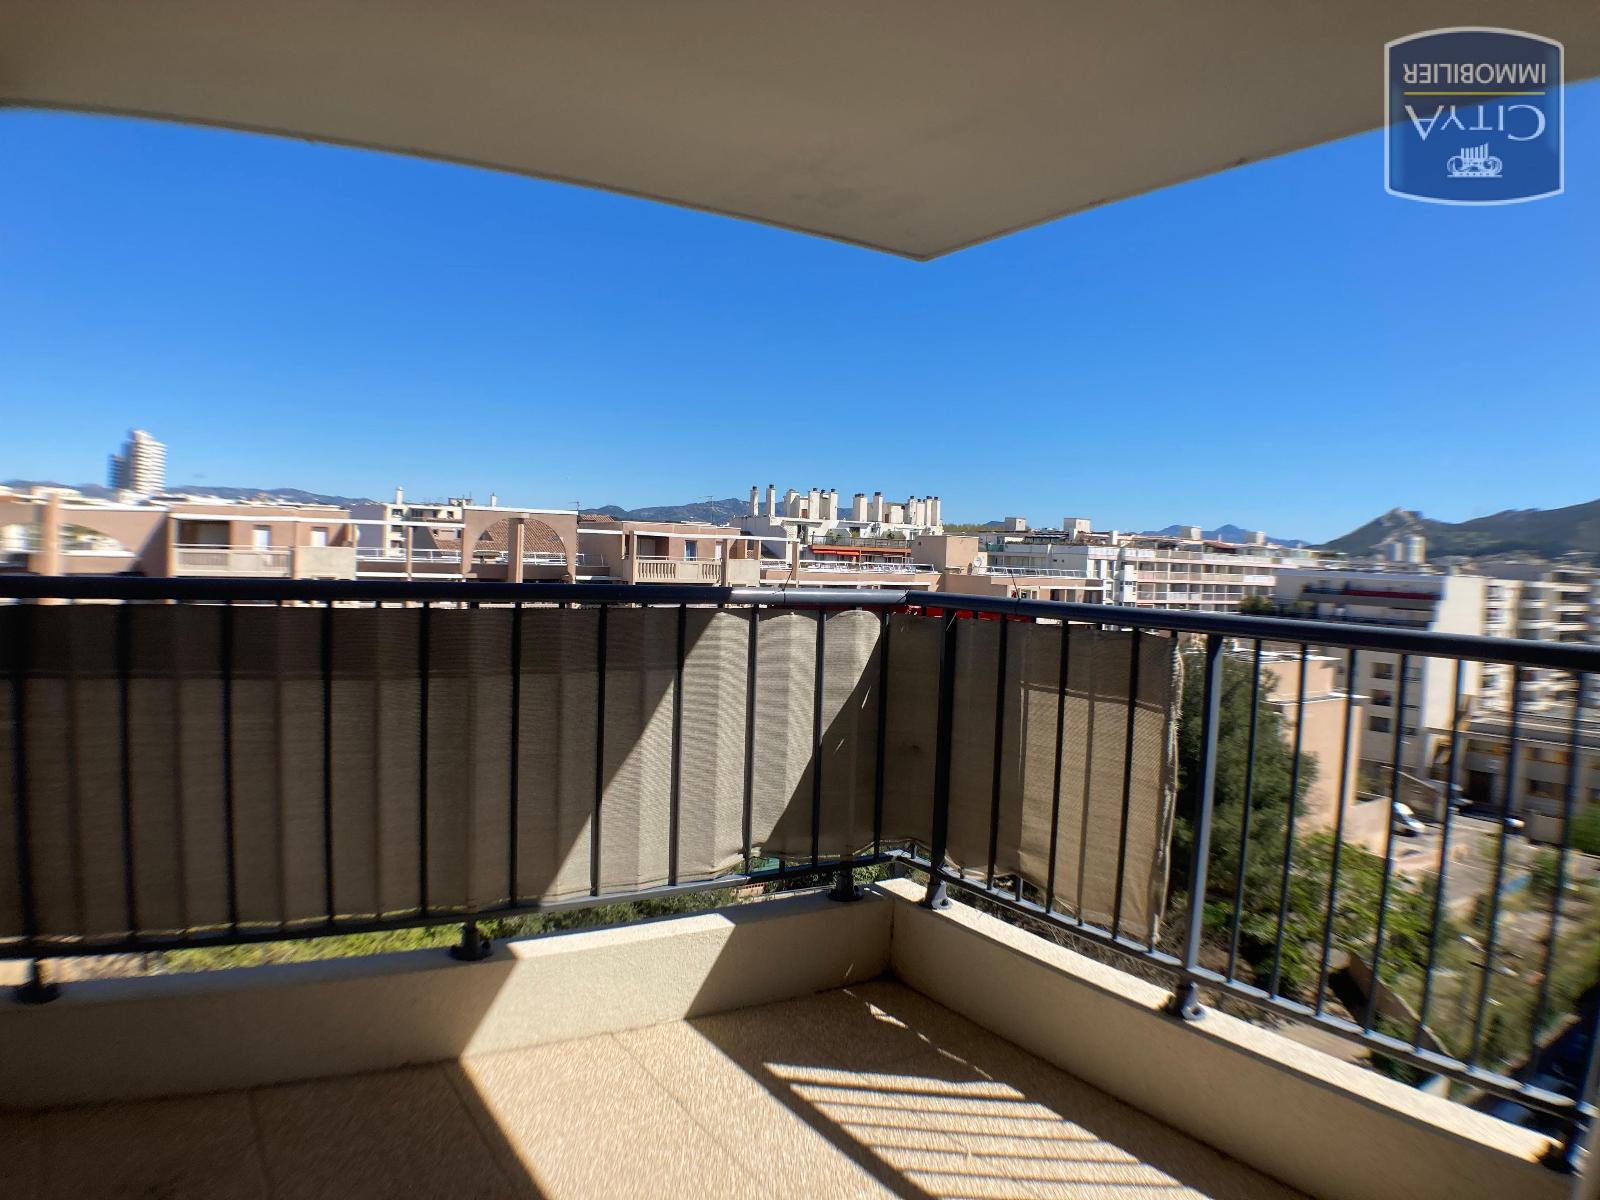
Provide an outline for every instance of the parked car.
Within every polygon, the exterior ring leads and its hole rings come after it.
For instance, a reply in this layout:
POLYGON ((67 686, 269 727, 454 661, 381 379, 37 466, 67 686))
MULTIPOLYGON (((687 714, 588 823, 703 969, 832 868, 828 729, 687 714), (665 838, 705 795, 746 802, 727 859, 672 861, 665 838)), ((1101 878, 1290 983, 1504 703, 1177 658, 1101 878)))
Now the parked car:
POLYGON ((1392 801, 1391 820, 1393 832, 1402 836, 1411 837, 1418 836, 1426 831, 1426 825, 1416 817, 1410 806, 1404 802, 1392 801))

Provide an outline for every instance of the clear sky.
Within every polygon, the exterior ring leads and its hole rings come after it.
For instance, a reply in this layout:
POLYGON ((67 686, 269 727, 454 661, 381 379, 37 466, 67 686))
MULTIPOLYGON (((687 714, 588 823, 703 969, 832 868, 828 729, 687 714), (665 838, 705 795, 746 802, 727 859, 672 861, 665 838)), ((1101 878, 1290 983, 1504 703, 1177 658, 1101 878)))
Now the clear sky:
POLYGON ((1569 88, 1566 195, 1524 205, 1467 210, 1392 199, 1381 188, 1381 142, 1371 134, 1085 213, 926 265, 656 204, 454 166, 240 134, 74 115, 0 111, 0 476, 103 483, 105 456, 135 424, 168 442, 170 483, 289 487, 380 496, 402 482, 413 497, 498 491, 502 503, 643 505, 746 494, 751 483, 942 495, 948 520, 1093 518, 1100 528, 1233 522, 1312 540, 1334 536, 1397 504, 1453 521, 1510 507, 1558 507, 1600 495, 1600 86, 1569 88))

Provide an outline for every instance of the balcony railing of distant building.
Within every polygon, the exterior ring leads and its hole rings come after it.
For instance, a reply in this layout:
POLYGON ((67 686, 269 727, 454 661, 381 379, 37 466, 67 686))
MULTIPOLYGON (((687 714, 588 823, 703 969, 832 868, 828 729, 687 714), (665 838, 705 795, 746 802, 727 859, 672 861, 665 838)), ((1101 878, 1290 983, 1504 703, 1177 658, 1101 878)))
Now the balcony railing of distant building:
POLYGON ((631 565, 634 581, 642 583, 719 583, 723 577, 724 568, 722 559, 677 559, 665 557, 637 556, 624 562, 631 565))
POLYGON ((937 569, 930 564, 899 561, 842 561, 801 558, 798 566, 802 573, 885 574, 911 575, 933 573, 937 569))
MULTIPOLYGON (((1580 1006, 1584 1050, 1566 1078, 1545 1068, 1555 1034, 1572 1022, 1550 993, 1554 965, 1582 932, 1563 908, 1579 779, 1566 769, 1551 911, 1504 919, 1526 679, 1534 670, 1566 674, 1581 700, 1600 667, 1600 648, 1297 620, 891 590, 406 581, 308 581, 26 576, 0 580, 0 760, 0 955, 33 963, 21 999, 49 999, 48 959, 460 924, 460 957, 482 956, 481 918, 832 874, 838 899, 851 898, 854 870, 894 860, 928 874, 927 904, 944 905, 948 888, 1128 959, 1172 982, 1174 1016, 1199 1019, 1207 992, 1322 1028, 1408 1069, 1528 1108, 1570 1145, 1595 1110, 1597 1005, 1580 1006), (1444 897, 1461 836, 1444 804, 1431 890, 1398 878, 1392 823, 1373 890, 1351 909, 1341 800, 1323 858, 1298 855, 1312 840, 1297 803, 1280 812, 1282 843, 1251 839, 1252 775, 1266 737, 1286 737, 1290 796, 1300 796, 1310 647, 1342 656, 1342 678, 1357 678, 1366 655, 1399 656, 1396 709, 1404 709, 1410 666, 1430 659, 1452 673, 1457 715, 1473 663, 1508 665, 1512 682, 1493 862, 1471 957, 1460 957, 1444 897), (1532 1017, 1521 1047, 1487 1035, 1512 938, 1528 955, 1532 1017), (1289 645, 1300 666, 1288 734, 1259 720, 1265 648, 1289 645), (1244 749, 1245 779, 1218 795, 1221 745, 1244 749), (1347 995, 1340 954, 1394 987, 1347 995), (1167 894, 1173 823, 1182 816, 1181 882, 1167 894)), ((1344 783, 1355 769, 1355 696, 1343 693, 1344 748, 1319 766, 1344 783)), ((1444 795, 1456 796, 1465 715, 1447 737, 1444 795)), ((1396 727, 1386 785, 1399 798, 1405 729, 1396 727)))
POLYGON ((174 549, 174 573, 190 576, 248 577, 287 577, 291 571, 292 552, 290 548, 242 547, 177 545, 174 549))
POLYGON ((991 566, 973 569, 974 574, 993 576, 1086 579, 1091 578, 1086 571, 1078 570, 1039 568, 1024 566, 991 566))

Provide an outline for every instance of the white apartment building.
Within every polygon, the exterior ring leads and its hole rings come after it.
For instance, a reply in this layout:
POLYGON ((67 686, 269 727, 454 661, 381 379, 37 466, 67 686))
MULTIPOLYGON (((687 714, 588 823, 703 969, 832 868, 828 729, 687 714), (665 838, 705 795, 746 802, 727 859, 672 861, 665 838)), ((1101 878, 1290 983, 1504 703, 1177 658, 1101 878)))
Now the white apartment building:
MULTIPOLYGON (((1506 597, 1502 582, 1466 574, 1308 568, 1279 571, 1274 588, 1274 601, 1290 614, 1327 621, 1348 621, 1416 630, 1475 635, 1506 632, 1506 597)), ((1357 745, 1363 765, 1387 768, 1393 761, 1396 728, 1402 729, 1401 769, 1425 779, 1447 742, 1454 718, 1455 663, 1441 659, 1415 658, 1409 661, 1401 698, 1400 655, 1373 651, 1358 652, 1354 690, 1365 697, 1366 715, 1357 745)), ((1480 664, 1464 664, 1461 696, 1469 709, 1481 703, 1485 684, 1480 664)))
POLYGON ((1151 608, 1172 608, 1191 611, 1235 612, 1246 597, 1270 597, 1276 572, 1287 562, 1298 561, 1296 552, 1268 544, 1260 534, 1247 543, 1231 543, 1201 538, 1199 528, 1185 529, 1177 537, 1093 531, 1085 518, 1065 518, 1062 531, 1001 531, 988 541, 980 569, 992 574, 1011 573, 1020 576, 1079 578, 1097 581, 1104 602, 1151 608))
MULTIPOLYGON (((462 521, 464 512, 473 502, 470 497, 454 497, 445 502, 430 501, 426 502, 406 501, 403 488, 397 485, 393 502, 359 504, 352 507, 352 515, 363 523, 358 526, 358 546, 369 552, 382 551, 385 557, 402 557, 405 549, 405 529, 407 525, 437 522, 441 524, 458 524, 462 521)), ((418 547, 431 548, 433 544, 431 538, 417 539, 418 547)))
POLYGON ((920 536, 942 535, 942 503, 939 496, 909 497, 904 501, 888 501, 880 490, 869 498, 862 492, 855 493, 847 509, 841 507, 838 489, 810 489, 803 493, 790 488, 779 498, 775 484, 768 484, 763 506, 759 487, 752 486, 744 531, 754 536, 806 543, 860 539, 890 539, 904 542, 920 536))
POLYGON ((156 495, 164 489, 167 447, 153 438, 147 431, 135 429, 129 431, 120 454, 110 454, 108 462, 108 487, 142 496, 156 495))

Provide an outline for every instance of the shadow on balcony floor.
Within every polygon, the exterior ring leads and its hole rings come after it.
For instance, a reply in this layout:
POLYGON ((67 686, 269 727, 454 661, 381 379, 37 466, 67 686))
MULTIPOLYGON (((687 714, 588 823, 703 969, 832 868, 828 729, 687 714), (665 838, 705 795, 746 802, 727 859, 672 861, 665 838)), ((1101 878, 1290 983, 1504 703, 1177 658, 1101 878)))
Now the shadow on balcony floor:
POLYGON ((1197 1196, 1284 1200, 1297 1194, 1095 1090, 896 983, 876 983, 701 1019, 437 1065, 197 1097, 0 1118, 0 1195, 12 1197, 471 1197, 567 1200, 577 1197, 864 1197, 1080 1198, 1150 1200, 1197 1196))

